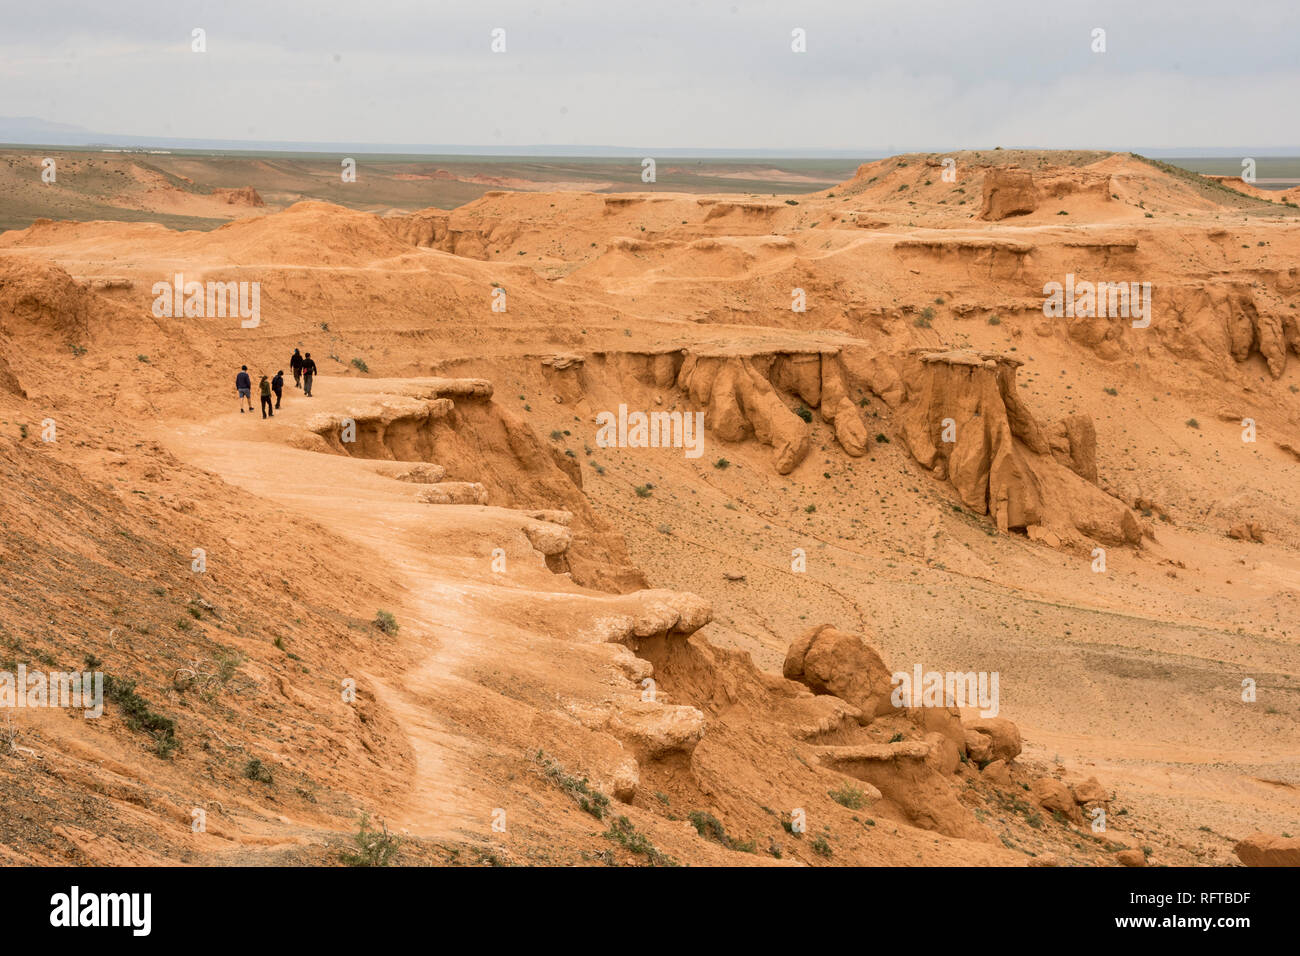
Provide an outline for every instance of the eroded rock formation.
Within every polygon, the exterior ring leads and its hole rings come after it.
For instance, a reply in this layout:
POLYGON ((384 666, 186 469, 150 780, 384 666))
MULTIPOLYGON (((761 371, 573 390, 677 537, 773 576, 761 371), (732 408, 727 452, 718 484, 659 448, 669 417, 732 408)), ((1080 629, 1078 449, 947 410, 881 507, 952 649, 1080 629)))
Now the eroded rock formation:
POLYGON ((897 416, 904 442, 919 463, 953 485, 963 503, 975 513, 991 515, 1000 531, 1021 531, 1052 544, 1077 543, 1084 537, 1106 544, 1138 544, 1142 530, 1130 509, 1095 486, 1095 432, 1087 417, 1073 416, 1051 431, 1043 428, 1017 396, 1014 372, 1021 362, 999 354, 968 351, 933 352, 915 351, 903 364, 905 393, 897 416))

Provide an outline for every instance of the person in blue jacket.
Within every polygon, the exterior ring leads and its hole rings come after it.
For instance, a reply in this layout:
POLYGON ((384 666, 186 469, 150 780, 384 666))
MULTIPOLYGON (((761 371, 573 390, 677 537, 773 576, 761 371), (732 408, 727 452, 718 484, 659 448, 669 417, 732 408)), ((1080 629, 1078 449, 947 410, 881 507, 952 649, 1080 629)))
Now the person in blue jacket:
POLYGON ((244 402, 247 402, 247 411, 252 412, 253 408, 251 401, 251 380, 248 374, 246 365, 243 365, 236 377, 235 383, 237 391, 237 395, 240 405, 240 414, 245 412, 244 402))

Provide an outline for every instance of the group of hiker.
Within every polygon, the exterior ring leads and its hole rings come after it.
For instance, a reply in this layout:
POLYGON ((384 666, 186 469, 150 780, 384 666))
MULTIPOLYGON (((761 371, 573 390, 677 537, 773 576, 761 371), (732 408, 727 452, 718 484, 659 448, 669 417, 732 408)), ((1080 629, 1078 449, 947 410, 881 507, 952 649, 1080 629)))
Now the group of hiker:
MULTIPOLYGON (((275 409, 279 409, 284 385, 283 370, 278 370, 272 379, 262 374, 259 385, 259 393, 262 418, 273 417, 275 409)), ((294 386, 301 389, 306 397, 312 397, 312 384, 318 368, 309 353, 303 354, 296 348, 289 362, 294 380, 294 386)), ((241 414, 254 411, 251 400, 251 380, 247 366, 243 365, 236 377, 235 384, 241 414)))

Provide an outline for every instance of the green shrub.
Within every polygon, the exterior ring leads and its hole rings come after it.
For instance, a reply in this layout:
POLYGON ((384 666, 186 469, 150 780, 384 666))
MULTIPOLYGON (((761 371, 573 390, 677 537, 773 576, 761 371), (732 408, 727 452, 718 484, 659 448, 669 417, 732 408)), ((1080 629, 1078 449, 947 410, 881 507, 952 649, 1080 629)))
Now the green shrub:
POLYGON ((393 614, 384 610, 377 610, 373 623, 382 633, 393 635, 399 631, 399 626, 393 614))
POLYGON ((632 853, 646 857, 651 866, 677 866, 676 861, 659 851, 644 834, 640 833, 626 816, 619 815, 611 824, 610 828, 602 836, 614 841, 632 853))
POLYGON ((586 778, 579 779, 567 773, 563 767, 546 756, 539 750, 533 759, 541 765, 544 778, 560 787, 576 801, 581 809, 599 820, 603 820, 608 810, 610 803, 608 796, 591 788, 586 778))
MULTIPOLYGON (((151 710, 146 700, 135 692, 136 682, 124 680, 105 674, 103 680, 104 696, 121 708, 128 728, 134 731, 146 733, 154 739, 156 752, 164 758, 172 752, 178 743, 175 738, 176 723, 173 719, 157 714, 151 710)), ((98 659, 89 654, 86 659, 87 665, 93 670, 98 667, 98 659)))
POLYGON ((756 853, 756 842, 751 840, 743 843, 735 841, 728 836, 722 823, 710 813, 696 810, 689 813, 688 819, 700 835, 729 849, 737 852, 756 853))
POLYGON ((355 852, 344 850, 339 857, 346 865, 360 867, 389 866, 401 846, 401 839, 389 833, 386 823, 382 823, 382 830, 370 830, 368 815, 363 814, 360 819, 359 830, 353 838, 357 848, 355 852))
POLYGON ((866 804, 866 794, 847 781, 837 790, 828 791, 831 798, 843 806, 850 809, 860 809, 866 804))
POLYGON ((252 757, 246 762, 243 773, 245 777, 253 781, 265 783, 269 785, 273 784, 273 778, 270 768, 266 765, 258 758, 252 757))

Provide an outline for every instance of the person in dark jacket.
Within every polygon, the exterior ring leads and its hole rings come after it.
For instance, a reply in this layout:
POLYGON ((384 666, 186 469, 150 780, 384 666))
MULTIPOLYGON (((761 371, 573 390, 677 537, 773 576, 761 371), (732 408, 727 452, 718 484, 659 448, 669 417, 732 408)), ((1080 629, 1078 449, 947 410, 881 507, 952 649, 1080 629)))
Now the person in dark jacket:
POLYGON ((303 359, 302 372, 303 389, 306 397, 311 397, 311 392, 313 379, 317 372, 317 368, 316 364, 311 357, 311 353, 306 353, 303 359))
POLYGON ((271 388, 275 396, 275 409, 279 409, 282 396, 282 391, 284 383, 283 378, 283 371, 279 370, 271 381, 271 388))
POLYGON ((272 389, 267 376, 263 375, 260 380, 259 387, 261 410, 263 419, 273 415, 272 389))
POLYGON ((251 380, 248 374, 246 365, 243 365, 236 377, 235 383, 237 391, 237 397, 239 401, 241 415, 245 410, 244 406, 245 400, 247 403, 247 410, 252 412, 251 397, 251 380))
POLYGON ((300 382, 303 364, 303 359, 298 349, 295 349, 291 358, 290 363, 296 388, 301 388, 301 382, 300 382))

